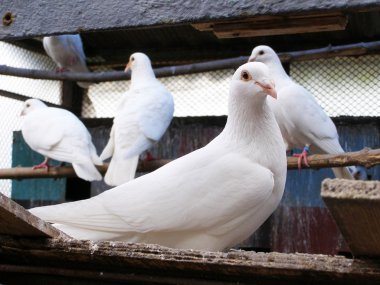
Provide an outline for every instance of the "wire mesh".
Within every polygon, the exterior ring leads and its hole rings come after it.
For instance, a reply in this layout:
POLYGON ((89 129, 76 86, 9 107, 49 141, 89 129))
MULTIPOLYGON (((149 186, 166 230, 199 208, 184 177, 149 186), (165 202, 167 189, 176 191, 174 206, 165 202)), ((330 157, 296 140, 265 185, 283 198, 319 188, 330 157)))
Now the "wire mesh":
POLYGON ((300 62, 296 62, 291 65, 290 72, 292 78, 309 90, 324 109, 328 115, 333 117, 340 116, 380 116, 380 102, 379 98, 380 92, 380 55, 371 56, 351 57, 343 57, 300 62))
MULTIPOLYGON (((167 88, 173 96, 175 104, 175 111, 174 116, 178 117, 191 116, 215 116, 227 114, 227 103, 229 80, 233 73, 233 69, 226 69, 217 71, 169 77, 159 79, 167 88)), ((121 99, 128 89, 130 84, 129 80, 121 82, 106 82, 91 86, 83 103, 82 112, 82 116, 88 118, 96 118, 113 117, 121 99)))
MULTIPOLYGON (((380 116, 380 102, 378 98, 380 91, 380 55, 374 55, 354 58, 352 57, 325 59, 292 63, 290 70, 291 77, 311 92, 329 116, 380 116)), ((164 78, 159 79, 173 95, 175 103, 175 111, 174 116, 180 117, 187 116, 214 116, 227 114, 227 102, 229 83, 233 70, 227 69, 217 71, 164 78)), ((83 107, 83 116, 92 118, 101 117, 113 117, 119 101, 129 88, 129 82, 107 82, 91 87, 83 107)))
MULTIPOLYGON (((380 55, 326 59, 292 63, 290 69, 291 77, 301 84, 313 94, 321 105, 330 116, 339 116, 343 115, 356 116, 380 116, 380 106, 379 94, 380 86, 380 55)), ((216 71, 163 78, 159 79, 173 95, 175 103, 175 116, 179 117, 190 116, 215 116, 227 114, 227 102, 229 83, 233 70, 225 69, 216 71)), ((88 118, 102 118, 113 117, 120 100, 129 88, 130 81, 106 82, 92 85, 84 97, 82 116, 88 118)), ((57 104, 61 104, 61 83, 55 81, 27 79, 0 75, 0 89, 40 99, 57 104)), ((12 140, 12 131, 20 129, 21 121, 18 115, 20 111, 22 102, 0 96, 2 112, 0 125, 1 129, 0 144, 0 168, 6 168, 11 166, 12 140)), ((7 43, 0 42, 0 64, 25 68, 55 70, 55 65, 47 56, 31 52, 7 43)), ((0 180, 0 191, 9 196, 11 184, 9 180, 0 180)))
MULTIPOLYGON (((0 89, 11 92, 27 96, 41 99, 52 103, 61 104, 61 82, 46 80, 38 80, 0 75, 0 89)), ((0 168, 7 168, 11 167, 12 161, 12 135, 14 130, 19 130, 21 126, 21 119, 19 116, 23 102, 16 100, 0 96, 0 104, 1 108, 0 117, 0 127, 1 131, 0 140, 0 168)), ((40 69, 46 69, 55 70, 55 64, 46 56, 37 53, 31 52, 8 43, 0 42, 0 64, 4 64, 10 66, 23 68, 40 69)), ((0 180, 0 192, 8 196, 10 196, 11 180, 0 180)))
MULTIPOLYGON (((9 76, 0 75, 0 89, 27 96, 44 100, 52 103, 59 104, 61 103, 61 89, 62 83, 58 81, 48 80, 39 80, 9 76)), ((54 62, 47 56, 26 50, 8 43, 0 42, 0 63, 6 65, 14 67, 36 69, 55 70, 56 66, 54 62)))

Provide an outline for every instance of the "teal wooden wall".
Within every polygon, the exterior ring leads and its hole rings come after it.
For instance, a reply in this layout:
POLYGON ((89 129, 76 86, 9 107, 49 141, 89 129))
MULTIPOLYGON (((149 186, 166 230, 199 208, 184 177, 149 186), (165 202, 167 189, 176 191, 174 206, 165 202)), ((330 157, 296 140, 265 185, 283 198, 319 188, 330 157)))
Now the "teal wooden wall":
MULTIPOLYGON (((55 204, 56 203, 63 202, 65 198, 66 182, 65 178, 54 179, 49 178, 47 179, 34 179, 12 180, 12 185, 11 198, 24 206, 28 208, 43 205, 55 204)), ((23 167, 30 167, 42 162, 44 158, 43 156, 33 151, 25 142, 20 131, 15 131, 13 134, 12 163, 12 167, 22 166, 23 167)), ((56 165, 60 163, 53 160, 49 162, 52 165, 56 165)))

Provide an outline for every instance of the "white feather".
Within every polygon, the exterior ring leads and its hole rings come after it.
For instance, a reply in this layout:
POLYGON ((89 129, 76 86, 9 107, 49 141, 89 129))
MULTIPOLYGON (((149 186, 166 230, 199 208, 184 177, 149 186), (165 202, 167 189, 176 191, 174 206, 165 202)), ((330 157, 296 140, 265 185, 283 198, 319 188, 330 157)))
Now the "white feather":
MULTIPOLYGON (((89 72, 86 63, 86 58, 84 53, 82 41, 80 35, 76 34, 77 35, 63 35, 44 37, 43 40, 43 46, 46 52, 52 59, 57 65, 59 68, 64 69, 75 72, 89 72)), ((83 88, 87 88, 92 84, 88 82, 77 82, 78 85, 83 88)))
POLYGON ((90 199, 58 205, 31 209, 32 213, 50 222, 71 236, 78 239, 107 240, 153 243, 176 248, 189 248, 207 250, 222 250, 238 243, 250 236, 271 214, 278 206, 284 190, 286 174, 286 154, 280 131, 273 114, 266 103, 266 93, 254 82, 266 79, 269 75, 266 66, 260 63, 247 63, 239 68, 232 78, 229 101, 229 114, 227 123, 222 133, 206 146, 171 162, 155 171, 112 189, 90 199), (248 82, 241 79, 242 72, 249 72, 251 78, 248 82))
POLYGON ((130 90, 125 95, 115 115, 114 121, 109 141, 106 146, 101 155, 102 160, 112 156, 110 165, 105 176, 105 182, 110 185, 116 186, 126 182, 134 178, 139 155, 150 147, 160 139, 168 127, 172 119, 174 110, 174 103, 171 95, 164 86, 155 78, 149 58, 145 55, 141 53, 136 53, 131 56, 130 62, 132 73, 130 90))
MULTIPOLYGON (((321 153, 336 154, 345 152, 339 144, 338 134, 335 125, 323 110, 309 91, 294 81, 288 76, 283 68, 280 60, 275 52, 269 46, 259 46, 254 48, 249 60, 266 63, 273 74, 276 88, 278 96, 276 100, 268 100, 269 105, 273 110, 280 128, 287 149, 302 148, 306 145, 310 145, 310 149, 312 153, 321 153)), ((354 179, 348 168, 334 168, 333 171, 337 178, 354 179)))
POLYGON ((96 150, 91 140, 91 136, 86 128, 78 118, 70 112, 66 110, 47 106, 38 99, 30 99, 24 102, 24 107, 21 114, 25 117, 24 118, 21 130, 26 143, 35 151, 47 157, 60 161, 72 163, 76 174, 83 179, 90 181, 95 180, 100 180, 103 178, 93 164, 99 165, 103 163, 96 153, 96 150))

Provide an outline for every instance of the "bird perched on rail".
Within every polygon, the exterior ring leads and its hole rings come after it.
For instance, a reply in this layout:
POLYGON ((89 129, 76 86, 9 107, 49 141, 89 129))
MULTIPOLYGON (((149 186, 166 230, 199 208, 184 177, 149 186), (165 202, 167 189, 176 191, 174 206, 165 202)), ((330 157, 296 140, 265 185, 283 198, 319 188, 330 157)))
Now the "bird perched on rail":
POLYGON ((246 63, 237 69, 231 80, 229 99, 229 112, 226 125, 222 133, 204 147, 179 158, 152 172, 89 199, 65 204, 30 209, 31 213, 47 221, 55 223, 54 226, 76 239, 105 240, 115 240, 132 242, 153 243, 175 248, 187 248, 203 250, 224 250, 246 239, 268 218, 278 205, 283 194, 287 170, 285 149, 279 128, 272 112, 266 102, 267 95, 276 97, 267 67, 261 63, 246 63))
POLYGON ((109 140, 100 157, 104 160, 112 156, 108 169, 104 178, 106 183, 113 186, 120 185, 134 178, 140 154, 154 145, 154 143, 158 142, 168 127, 173 117, 174 109, 174 102, 172 96, 162 83, 157 80, 153 71, 149 58, 144 53, 133 53, 130 58, 125 71, 131 70, 131 83, 130 88, 124 96, 116 112, 111 131, 109 140))
MULTIPOLYGON (((298 164, 300 168, 303 161, 308 167, 307 156, 309 151, 316 153, 337 154, 345 152, 338 141, 338 134, 335 125, 323 110, 309 91, 291 79, 286 73, 278 56, 272 48, 262 45, 254 48, 249 59, 250 62, 260 62, 265 63, 273 74, 276 88, 278 96, 277 100, 268 100, 268 104, 274 112, 282 134, 287 150, 295 148, 303 148, 302 154, 296 154, 299 158, 298 164)), ((334 168, 332 169, 336 177, 340 178, 353 179, 352 175, 347 167, 342 168, 334 168)))
POLYGON ((91 140, 91 135, 81 121, 75 115, 68 111, 60 108, 49 107, 41 101, 37 99, 29 99, 25 101, 21 114, 24 118, 21 130, 25 141, 33 150, 45 156, 45 160, 40 164, 33 167, 36 168, 49 168, 48 161, 51 158, 59 161, 72 163, 75 173, 81 178, 88 181, 99 180, 103 178, 94 165, 100 165, 103 163, 96 153, 96 150, 91 140))
MULTIPOLYGON (((56 63, 58 67, 57 71, 61 72, 65 70, 76 72, 90 72, 86 64, 86 57, 84 52, 81 38, 79 34, 73 35, 67 35, 49 36, 43 38, 43 46, 46 52, 51 59, 56 63)), ((87 88, 92 84, 88 82, 77 82, 78 85, 83 88, 87 88)))

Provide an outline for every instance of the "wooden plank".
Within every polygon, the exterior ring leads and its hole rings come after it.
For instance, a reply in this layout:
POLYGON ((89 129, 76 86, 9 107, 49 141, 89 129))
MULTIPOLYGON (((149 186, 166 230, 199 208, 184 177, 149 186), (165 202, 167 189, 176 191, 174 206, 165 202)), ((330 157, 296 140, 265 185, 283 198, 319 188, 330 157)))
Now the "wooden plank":
POLYGON ((380 257, 380 181, 355 181, 339 179, 327 179, 323 181, 321 193, 323 199, 329 209, 354 256, 376 257, 380 257))
POLYGON ((276 0, 266 1, 255 1, 245 0, 233 2, 222 0, 211 1, 185 2, 181 0, 164 1, 148 0, 142 2, 137 0, 126 1, 120 0, 109 1, 97 0, 89 1, 85 0, 65 1, 57 5, 55 1, 39 0, 29 1, 26 6, 25 1, 3 0, 0 7, 0 14, 3 19, 3 23, 0 27, 0 40, 9 39, 20 39, 46 35, 110 30, 173 25, 252 17, 262 15, 284 15, 331 11, 353 12, 378 10, 380 6, 379 0, 357 0, 345 1, 327 0, 323 1, 309 0, 304 0, 301 5, 299 1, 280 1, 276 0), (43 24, 40 23, 43 18, 43 24))
MULTIPOLYGON (((11 197, 13 200, 27 208, 58 203, 64 201, 65 197, 66 179, 57 179, 54 177, 50 177, 50 179, 32 179, 24 180, 16 179, 12 180, 11 197)), ((16 168, 20 166, 29 166, 32 171, 32 166, 36 165, 42 162, 45 158, 40 154, 33 151, 26 143, 20 131, 13 131, 12 158, 12 167, 16 168)), ((50 160, 50 165, 57 165, 61 163, 54 160, 50 160)), ((38 170, 44 172, 43 168, 38 170)))
POLYGON ((51 237, 60 238, 67 237, 67 235, 61 232, 27 211, 21 206, 16 203, 2 194, 0 192, 0 234, 19 236, 30 237, 51 237))
POLYGON ((218 38, 252 37, 276 35, 280 35, 302 33, 306 33, 326 31, 344 30, 348 21, 347 16, 340 14, 325 14, 327 15, 297 16, 289 16, 285 17, 279 16, 268 17, 264 18, 258 17, 239 22, 216 23, 212 25, 212 30, 218 38))
POLYGON ((67 278, 79 284, 87 280, 104 284, 108 282, 135 282, 139 284, 336 284, 380 284, 380 268, 377 262, 366 260, 354 260, 340 256, 317 255, 309 254, 260 253, 243 251, 212 252, 172 249, 150 244, 139 244, 116 242, 100 242, 69 240, 55 240, 25 239, 0 236, 0 283, 5 274, 13 274, 17 276, 28 276, 28 280, 35 281, 46 275, 52 275, 57 283, 60 278, 67 278))

